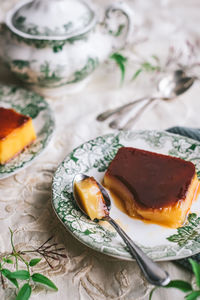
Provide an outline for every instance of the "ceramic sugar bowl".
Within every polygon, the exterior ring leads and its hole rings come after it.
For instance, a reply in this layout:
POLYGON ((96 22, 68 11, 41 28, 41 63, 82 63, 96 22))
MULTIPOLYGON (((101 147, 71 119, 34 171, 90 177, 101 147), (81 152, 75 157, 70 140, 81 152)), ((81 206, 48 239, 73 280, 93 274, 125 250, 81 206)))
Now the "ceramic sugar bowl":
POLYGON ((104 61, 111 53, 117 49, 122 47, 130 31, 131 13, 128 8, 118 4, 108 7, 105 13, 104 21, 100 23, 98 15, 90 5, 82 0, 25 0, 8 12, 6 17, 5 24, 1 25, 0 52, 3 60, 11 70, 23 81, 35 87, 45 88, 45 90, 63 86, 67 86, 67 90, 74 86, 74 84, 82 81, 90 75, 100 63, 104 61))

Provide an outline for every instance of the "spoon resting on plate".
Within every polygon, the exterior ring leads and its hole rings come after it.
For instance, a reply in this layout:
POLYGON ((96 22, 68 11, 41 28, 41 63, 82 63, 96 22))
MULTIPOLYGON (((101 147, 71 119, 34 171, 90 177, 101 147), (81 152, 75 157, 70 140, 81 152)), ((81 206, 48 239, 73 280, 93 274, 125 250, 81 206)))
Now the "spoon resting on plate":
POLYGON ((146 279, 152 284, 158 286, 166 286, 170 282, 170 278, 168 273, 162 269, 159 265, 148 257, 132 240, 118 224, 110 217, 109 212, 111 207, 111 203, 110 198, 105 188, 98 182, 92 177, 90 177, 84 174, 78 174, 74 177, 73 184, 73 197, 74 201, 79 208, 85 215, 90 217, 92 220, 95 219, 107 221, 111 225, 112 225, 121 237, 125 243, 129 250, 131 254, 136 260, 146 279))

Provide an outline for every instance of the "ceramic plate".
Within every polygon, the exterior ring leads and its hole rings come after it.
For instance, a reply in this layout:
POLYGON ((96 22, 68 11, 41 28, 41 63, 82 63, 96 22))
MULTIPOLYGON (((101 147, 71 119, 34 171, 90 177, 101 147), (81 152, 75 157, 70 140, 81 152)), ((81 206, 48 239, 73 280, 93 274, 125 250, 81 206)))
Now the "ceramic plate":
POLYGON ((54 127, 54 119, 51 111, 49 106, 45 100, 39 95, 31 91, 14 86, 0 85, 0 107, 11 108, 15 109, 16 111, 28 116, 32 117, 35 130, 37 135, 37 139, 31 146, 26 149, 20 154, 6 164, 0 167, 0 180, 14 174, 30 164, 46 147, 52 135, 54 127))
MULTIPOLYGON (((72 181, 76 173, 84 173, 94 176, 97 180, 101 181, 109 164, 114 157, 118 149, 122 146, 130 146, 160 153, 179 157, 193 162, 196 166, 198 176, 200 176, 200 143, 188 138, 164 132, 154 131, 137 131, 133 132, 121 132, 100 137, 85 143, 77 148, 67 156, 58 168, 54 176, 53 185, 53 206, 59 218, 66 228, 80 241, 90 247, 100 252, 123 259, 133 260, 124 243, 116 233, 88 219, 73 205, 72 181)), ((119 221, 130 236, 153 260, 170 260, 183 258, 200 252, 200 199, 192 205, 191 212, 185 225, 178 229, 173 229, 140 221, 129 217, 118 209, 112 200, 111 216, 115 219, 119 221)))

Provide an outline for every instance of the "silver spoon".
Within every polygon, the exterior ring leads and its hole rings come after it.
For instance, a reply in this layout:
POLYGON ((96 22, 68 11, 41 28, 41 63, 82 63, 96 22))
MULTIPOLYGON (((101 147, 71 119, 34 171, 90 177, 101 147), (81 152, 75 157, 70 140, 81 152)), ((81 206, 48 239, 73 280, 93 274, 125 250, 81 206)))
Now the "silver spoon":
MULTIPOLYGON (((147 256, 131 239, 122 229, 109 215, 109 211, 111 207, 111 203, 110 198, 105 188, 101 184, 96 181, 102 194, 105 201, 106 210, 105 217, 102 218, 102 220, 109 222, 115 229, 121 237, 129 249, 131 254, 136 260, 146 279, 152 284, 158 286, 163 286, 167 285, 170 281, 169 274, 165 271, 156 263, 147 256)), ((73 182, 73 197, 74 201, 80 210, 86 215, 87 215, 81 206, 79 199, 77 195, 75 187, 75 183, 83 180, 89 177, 89 176, 80 173, 75 176, 73 182)))
MULTIPOLYGON (((189 78, 187 81, 190 79, 192 80, 192 83, 188 88, 191 86, 196 78, 194 77, 186 77, 185 72, 182 70, 176 70, 171 74, 161 79, 158 84, 158 91, 160 92, 159 99, 168 100, 169 100, 177 95, 181 94, 186 90, 182 91, 182 84, 186 84, 179 81, 184 78, 189 78)), ((126 104, 114 109, 112 109, 105 111, 97 116, 97 120, 99 121, 103 121, 115 114, 119 114, 121 112, 125 111, 125 112, 132 106, 148 98, 146 97, 142 97, 142 98, 132 101, 126 104)))
POLYGON ((143 113, 158 101, 162 99, 163 100, 171 100, 177 96, 178 96, 186 92, 193 84, 196 78, 192 77, 183 77, 181 78, 177 77, 176 79, 176 75, 174 72, 174 78, 173 76, 169 76, 164 78, 159 82, 158 87, 158 94, 152 97, 147 97, 148 101, 144 103, 136 113, 132 117, 131 110, 127 117, 124 113, 124 117, 118 117, 109 124, 109 128, 110 127, 114 129, 130 129, 141 116, 142 114, 143 113))

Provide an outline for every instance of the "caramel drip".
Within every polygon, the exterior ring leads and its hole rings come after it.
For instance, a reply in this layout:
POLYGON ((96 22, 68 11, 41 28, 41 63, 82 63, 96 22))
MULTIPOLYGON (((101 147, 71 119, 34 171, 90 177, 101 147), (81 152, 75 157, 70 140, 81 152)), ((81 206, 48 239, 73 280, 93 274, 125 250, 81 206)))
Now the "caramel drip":
POLYGON ((8 136, 12 131, 20 127, 27 122, 30 118, 30 117, 20 114, 12 109, 8 109, 1 107, 0 108, 0 140, 2 140, 8 136))

